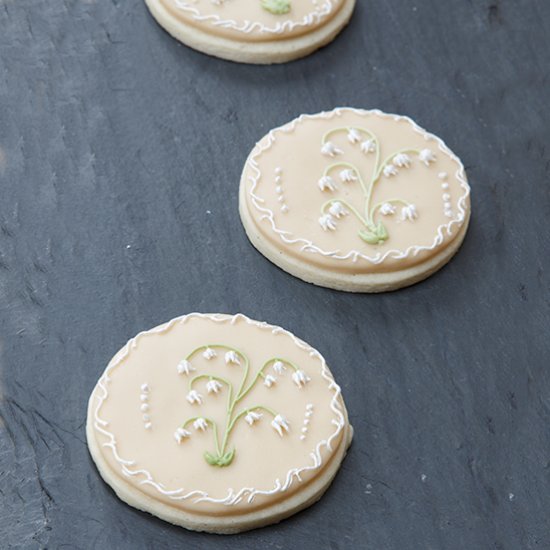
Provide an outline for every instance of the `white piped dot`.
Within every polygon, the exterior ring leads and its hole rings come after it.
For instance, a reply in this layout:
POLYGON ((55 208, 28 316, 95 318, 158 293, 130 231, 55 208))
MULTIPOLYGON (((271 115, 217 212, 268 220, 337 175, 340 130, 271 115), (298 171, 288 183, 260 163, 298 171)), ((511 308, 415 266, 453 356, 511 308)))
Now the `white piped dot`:
POLYGON ((151 419, 150 415, 148 414, 143 414, 143 416, 142 417, 145 422, 149 422, 151 419))
POLYGON ((452 211, 448 210, 445 210, 444 213, 445 216, 451 218, 453 215, 452 211))
POLYGON ((450 202, 446 201, 448 202, 444 202, 444 207, 446 210, 450 210, 452 206, 450 202))
POLYGON ((278 202, 281 203, 284 201, 284 197, 283 196, 279 196, 278 198, 278 202))
POLYGON ((280 183, 282 178, 280 177, 282 176, 277 176, 276 175, 275 180, 276 183, 280 183))
POLYGON ((275 169, 275 173, 277 174, 281 174, 282 172, 282 168, 280 167, 276 167, 275 169))
POLYGON ((303 434, 306 434, 308 432, 308 428, 307 427, 303 427, 301 431, 302 431, 303 434))
POLYGON ((445 189, 449 189, 449 184, 447 182, 443 182, 441 185, 442 188, 445 189))
POLYGON ((147 393, 151 390, 150 389, 147 383, 145 383, 141 385, 141 391, 145 393, 147 393))
POLYGON ((142 402, 146 402, 148 400, 148 396, 146 394, 142 394, 140 395, 140 399, 142 402))
POLYGON ((448 174, 446 172, 442 172, 438 174, 438 177, 443 180, 447 178, 448 174))
POLYGON ((145 422, 144 428, 147 430, 151 429, 152 425, 152 423, 151 422, 147 422, 146 424, 145 422))
POLYGON ((283 206, 282 204, 281 210, 283 213, 287 213, 288 211, 289 210, 287 205, 285 203, 283 206))
POLYGON ((145 412, 149 410, 149 405, 147 403, 143 403, 140 408, 142 412, 145 412))
POLYGON ((304 425, 309 425, 310 421, 307 417, 304 421, 304 425))
POLYGON ((283 190, 281 186, 277 186, 276 189, 276 193, 280 195, 283 193, 283 190))
POLYGON ((307 438, 306 437, 305 435, 301 435, 300 438, 301 441, 303 441, 307 438))
POLYGON ((449 193, 444 193, 442 197, 444 201, 450 201, 451 197, 449 193))

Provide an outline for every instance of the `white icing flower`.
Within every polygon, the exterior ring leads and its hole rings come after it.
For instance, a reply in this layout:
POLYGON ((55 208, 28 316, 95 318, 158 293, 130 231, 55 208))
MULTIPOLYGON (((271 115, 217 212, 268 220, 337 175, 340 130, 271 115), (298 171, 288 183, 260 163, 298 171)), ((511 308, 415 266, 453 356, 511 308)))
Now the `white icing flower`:
POLYGON ((203 398, 201 394, 199 394, 196 390, 192 390, 187 394, 186 398, 189 403, 194 404, 202 404, 202 400, 203 398))
POLYGON ((260 413, 249 411, 245 417, 245 421, 251 426, 257 421, 261 419, 263 415, 260 413))
POLYGON ((348 131, 347 137, 349 142, 353 144, 354 144, 358 143, 361 139, 361 135, 356 129, 352 128, 348 131))
POLYGON ((214 393, 216 394, 220 392, 223 387, 221 383, 216 380, 211 380, 207 382, 206 387, 208 393, 214 393))
POLYGON ((177 370, 178 374, 184 374, 189 375, 191 372, 196 370, 191 364, 188 360, 182 360, 177 366, 177 370))
POLYGON ((231 350, 225 354, 225 360, 226 364, 231 364, 240 365, 241 363, 238 355, 235 351, 231 350))
POLYGON ((325 231, 330 230, 335 230, 336 226, 334 218, 329 214, 324 214, 319 218, 319 222, 321 226, 325 231))
POLYGON ((329 209, 329 213, 336 218, 339 218, 349 214, 349 213, 344 207, 341 202, 337 201, 336 201, 334 202, 333 202, 329 209))
POLYGON ((271 425, 277 432, 281 437, 285 434, 283 433, 289 431, 289 426, 288 421, 281 415, 279 414, 275 416, 275 417, 271 423, 271 425))
POLYGON ((328 156, 333 157, 335 156, 343 153, 343 151, 337 148, 332 142, 328 141, 322 146, 321 151, 321 153, 328 156))
POLYGON ((327 175, 322 177, 321 177, 319 181, 318 182, 318 186, 321 191, 325 191, 326 190, 330 191, 334 191, 338 189, 338 187, 334 179, 327 175))
POLYGON ((292 378, 296 385, 300 388, 302 387, 311 380, 309 376, 306 375, 303 371, 299 370, 297 370, 292 374, 292 378))
POLYGON ((366 154, 368 154, 376 151, 376 144, 374 140, 370 139, 367 140, 361 143, 361 151, 366 154))
POLYGON ((203 418, 197 418, 193 423, 193 427, 197 430, 205 431, 208 427, 208 422, 203 418))
POLYGON ((353 170, 349 169, 348 169, 341 171, 339 175, 342 181, 342 182, 349 183, 356 181, 357 181, 357 178, 353 170))
POLYGON ((411 163, 411 159, 410 158, 407 154, 403 153, 398 153, 393 159, 393 163, 396 167, 403 168, 403 167, 407 168, 409 167, 411 163))
POLYGON ((401 213, 401 217, 404 222, 406 220, 413 221, 418 217, 418 214, 416 208, 414 204, 411 204, 407 206, 402 208, 401 213))
POLYGON ((217 355, 216 351, 210 348, 206 348, 206 349, 202 354, 205 359, 210 360, 215 357, 217 356, 217 355))
POLYGON ((264 385, 269 388, 271 388, 273 384, 277 383, 276 382, 276 378, 273 376, 268 374, 268 375, 265 376, 264 381, 264 385))
POLYGON ((286 368, 283 362, 279 361, 275 361, 273 365, 273 368, 276 373, 280 375, 282 375, 286 369, 286 368))
POLYGON ((398 174, 398 170, 397 169, 394 165, 389 164, 384 167, 383 172, 384 176, 389 177, 394 176, 398 174))
POLYGON ((379 210, 381 214, 385 216, 392 215, 395 213, 396 209, 391 203, 386 202, 381 205, 380 210, 379 210))
POLYGON ((427 167, 431 163, 436 161, 436 157, 433 152, 429 149, 424 149, 420 151, 418 159, 425 164, 427 167))
POLYGON ((181 444, 182 440, 187 438, 191 436, 191 432, 185 429, 180 427, 174 432, 174 437, 178 444, 181 444))

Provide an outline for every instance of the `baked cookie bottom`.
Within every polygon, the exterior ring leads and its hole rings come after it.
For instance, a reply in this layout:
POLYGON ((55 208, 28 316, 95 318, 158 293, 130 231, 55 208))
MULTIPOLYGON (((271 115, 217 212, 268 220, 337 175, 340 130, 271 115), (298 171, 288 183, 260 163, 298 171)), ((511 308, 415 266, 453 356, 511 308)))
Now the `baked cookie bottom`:
POLYGON ((348 292, 367 293, 377 293, 395 290, 412 285, 425 279, 440 269, 451 260, 462 244, 468 228, 470 216, 470 209, 468 208, 464 222, 454 239, 442 250, 420 263, 402 270, 384 273, 360 274, 340 273, 312 265, 291 255, 287 254, 262 236, 257 229, 248 209, 246 194, 246 186, 244 180, 240 184, 239 210, 241 219, 247 235, 253 246, 264 256, 273 263, 288 273, 307 282, 320 286, 348 292))
POLYGON ((220 534, 234 534, 276 523, 310 506, 319 500, 328 488, 336 475, 351 443, 353 436, 353 429, 349 423, 346 409, 342 402, 346 422, 344 431, 337 450, 322 472, 303 487, 294 492, 291 496, 266 507, 247 514, 224 516, 211 516, 191 513, 166 504, 153 498, 137 489, 112 470, 99 448, 93 423, 93 410, 96 388, 89 399, 86 429, 87 442, 90 453, 104 481, 113 489, 120 500, 137 509, 151 514, 163 520, 190 530, 220 534))
POLYGON ((171 35, 185 45, 209 55, 236 62, 255 64, 272 64, 288 62, 306 56, 331 42, 339 33, 348 22, 353 12, 356 0, 347 0, 335 16, 323 26, 310 33, 292 38, 258 42, 238 41, 213 35, 203 31, 196 27, 184 23, 176 17, 162 4, 161 0, 145 0, 150 12, 159 24, 171 35))

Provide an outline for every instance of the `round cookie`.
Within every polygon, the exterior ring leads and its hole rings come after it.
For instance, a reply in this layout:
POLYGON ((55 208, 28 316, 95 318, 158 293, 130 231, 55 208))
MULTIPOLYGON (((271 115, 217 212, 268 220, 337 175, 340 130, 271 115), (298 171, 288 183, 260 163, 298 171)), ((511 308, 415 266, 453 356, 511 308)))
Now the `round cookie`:
POLYGON ((379 292, 392 290, 413 284, 431 275, 451 259, 463 241, 470 217, 470 190, 462 164, 440 139, 422 129, 407 117, 350 108, 339 108, 329 112, 302 116, 283 126, 269 132, 255 147, 247 159, 241 178, 239 208, 242 221, 250 241, 264 256, 286 271, 308 282, 335 289, 356 292, 379 292))
POLYGON ((315 350, 285 330, 238 315, 204 314, 192 313, 140 334, 131 340, 112 359, 93 391, 88 404, 87 439, 91 454, 102 476, 124 502, 172 523, 194 530, 218 533, 235 533, 277 522, 312 504, 320 498, 336 474, 353 436, 339 386, 335 383, 323 357, 315 350))
POLYGON ((199 51, 221 58, 239 62, 261 64, 281 63, 303 57, 332 41, 350 19, 355 5, 355 0, 145 0, 151 13, 160 25, 179 41, 199 51))

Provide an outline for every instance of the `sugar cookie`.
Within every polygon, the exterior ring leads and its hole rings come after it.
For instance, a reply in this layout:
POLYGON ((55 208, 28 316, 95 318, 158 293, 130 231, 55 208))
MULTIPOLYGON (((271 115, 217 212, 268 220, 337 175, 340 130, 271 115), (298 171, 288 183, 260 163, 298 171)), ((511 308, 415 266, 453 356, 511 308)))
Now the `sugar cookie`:
POLYGON ((470 190, 461 162, 440 139, 423 130, 407 117, 349 108, 339 108, 334 111, 302 116, 283 126, 273 130, 258 143, 246 161, 240 183, 240 215, 246 231, 253 245, 271 261, 286 271, 308 282, 336 289, 357 292, 378 292, 397 289, 422 280, 441 268, 457 251, 466 233, 470 215, 470 190))
POLYGON ((332 41, 350 19, 356 0, 146 0, 147 6, 160 25, 178 40, 195 49, 214 56, 234 61, 261 64, 280 63, 303 57, 332 41))
POLYGON ((102 476, 124 502, 173 523, 194 530, 218 533, 235 533, 277 522, 316 502, 331 483, 353 437, 340 391, 321 354, 285 330, 249 319, 243 315, 199 314, 194 312, 134 337, 111 361, 92 393, 88 404, 87 439, 91 454, 102 476))

